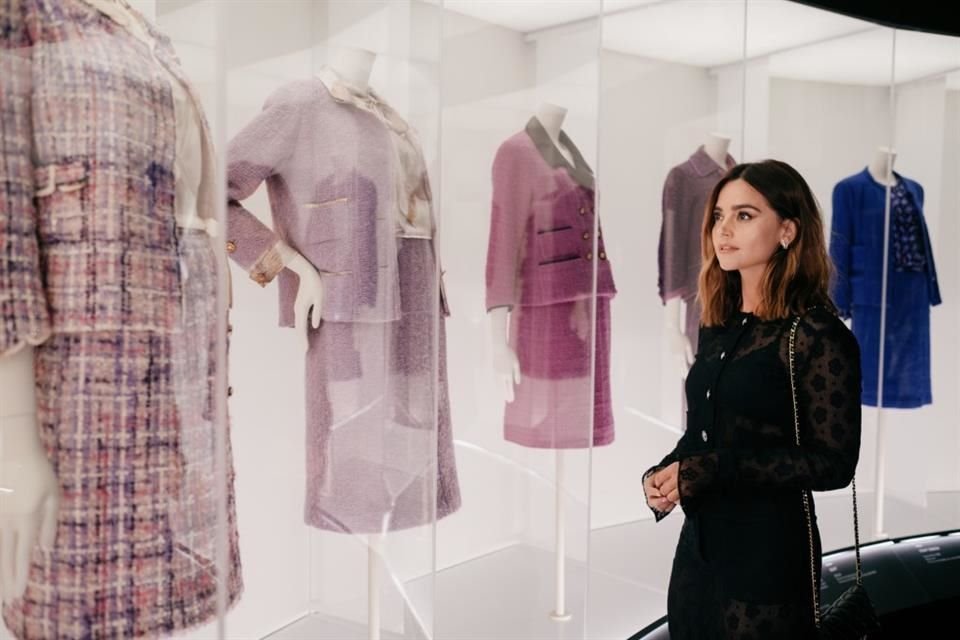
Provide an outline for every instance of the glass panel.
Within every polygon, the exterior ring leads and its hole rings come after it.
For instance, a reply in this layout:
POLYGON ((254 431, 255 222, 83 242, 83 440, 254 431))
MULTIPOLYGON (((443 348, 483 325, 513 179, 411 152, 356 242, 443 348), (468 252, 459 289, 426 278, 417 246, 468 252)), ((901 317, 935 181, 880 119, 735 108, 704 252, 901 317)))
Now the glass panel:
POLYGON ((224 16, 227 112, 226 195, 229 201, 227 243, 232 265, 231 413, 236 442, 238 501, 247 585, 243 601, 228 618, 228 628, 254 637, 299 638, 433 637, 434 520, 458 509, 459 493, 449 419, 432 179, 438 174, 439 18, 437 6, 416 2, 270 2, 232 3, 224 16))
POLYGON ((960 38, 898 30, 895 34, 895 63, 893 67, 892 116, 891 174, 887 190, 889 202, 886 224, 887 260, 885 279, 885 313, 873 320, 883 338, 860 342, 882 373, 865 376, 865 394, 871 397, 870 405, 884 407, 877 415, 877 494, 874 500, 873 528, 892 536, 930 532, 958 526, 956 495, 959 488, 958 437, 954 418, 960 409, 956 388, 957 360, 953 347, 957 323, 955 243, 959 233, 954 214, 958 200, 958 145, 957 70, 960 66, 960 38))
POLYGON ((599 1, 469 2, 446 1, 444 19, 442 235, 444 265, 452 312, 449 323, 453 418, 465 499, 460 514, 438 523, 437 638, 585 637, 590 448, 609 445, 614 435, 609 397, 609 309, 614 286, 596 212, 599 1))
POLYGON ((195 13, 191 25, 167 21, 166 3, 77 0, 53 3, 3 3, 0 7, 0 244, 0 309, 0 546, 0 586, 5 596, 3 638, 154 637, 195 632, 208 639, 219 636, 218 618, 242 591, 238 555, 231 450, 226 420, 226 268, 217 156, 221 96, 217 90, 217 22, 213 11, 195 13), (7 510, 29 506, 15 536, 7 510), (22 576, 23 595, 7 591, 22 576))
POLYGON ((676 539, 685 515, 679 512, 657 524, 644 504, 641 476, 676 446, 685 429, 694 429, 697 442, 711 429, 707 423, 687 424, 684 379, 696 348, 700 311, 695 299, 701 259, 700 242, 706 198, 725 170, 759 142, 743 126, 744 75, 752 81, 757 72, 743 65, 745 5, 743 1, 612 2, 606 1, 604 17, 600 124, 601 208, 608 251, 617 264, 619 294, 613 303, 612 396, 618 435, 615 445, 595 451, 591 513, 591 590, 588 637, 627 637, 665 614, 667 589, 676 539))

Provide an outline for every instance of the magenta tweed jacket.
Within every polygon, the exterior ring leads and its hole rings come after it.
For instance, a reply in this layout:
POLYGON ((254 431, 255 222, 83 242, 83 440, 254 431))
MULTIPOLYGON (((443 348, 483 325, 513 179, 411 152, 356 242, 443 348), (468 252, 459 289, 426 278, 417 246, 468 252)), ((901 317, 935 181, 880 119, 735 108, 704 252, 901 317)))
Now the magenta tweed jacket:
POLYGON ((520 305, 545 305, 593 297, 593 267, 597 261, 597 296, 612 297, 616 291, 601 232, 595 250, 593 237, 595 208, 593 172, 566 133, 561 133, 561 141, 574 155, 574 166, 570 164, 556 148, 535 116, 528 123, 525 130, 510 137, 498 149, 493 166, 493 192, 491 222, 486 269, 486 305, 488 310, 494 307, 520 305))
POLYGON ((314 78, 284 85, 267 99, 263 111, 231 141, 228 151, 228 254, 263 286, 279 275, 280 326, 293 327, 293 307, 298 283, 296 274, 284 269, 277 245, 279 239, 298 251, 322 273, 325 287, 322 317, 329 321, 356 322, 391 322, 401 317, 395 223, 396 193, 390 132, 374 115, 333 97, 320 79, 314 78), (271 206, 273 229, 265 225, 240 204, 265 181, 271 206))
MULTIPOLYGON (((140 329, 169 333, 181 330, 181 277, 174 212, 175 115, 168 82, 150 61, 146 48, 132 41, 114 38, 98 28, 99 12, 79 0, 1 0, 0 5, 7 26, 3 27, 0 61, 0 287, 0 354, 23 343, 38 344, 53 332, 140 329)), ((200 216, 214 218, 215 160, 204 146, 205 173, 198 202, 200 216)), ((168 38, 151 29, 157 42, 156 57, 182 81, 182 72, 168 38)))

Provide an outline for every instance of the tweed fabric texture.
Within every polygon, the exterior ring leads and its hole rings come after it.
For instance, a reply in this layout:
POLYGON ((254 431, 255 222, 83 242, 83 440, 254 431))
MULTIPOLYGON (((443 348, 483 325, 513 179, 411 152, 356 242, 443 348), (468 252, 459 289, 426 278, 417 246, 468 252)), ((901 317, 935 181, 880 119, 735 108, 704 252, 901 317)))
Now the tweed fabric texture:
MULTIPOLYGON (((228 604, 237 600, 241 587, 229 454, 226 474, 227 522, 219 522, 213 446, 220 427, 213 416, 218 266, 207 234, 177 229, 174 169, 176 134, 170 74, 192 95, 167 39, 142 21, 156 43, 155 52, 108 17, 79 0, 0 0, 0 355, 28 344, 36 345, 36 383, 41 436, 62 488, 56 541, 52 549, 34 549, 26 594, 3 608, 3 620, 20 640, 157 637, 208 622, 215 614, 218 587, 225 589, 228 604), (219 576, 214 564, 218 530, 226 533, 228 574, 219 576)), ((211 175, 216 172, 209 144, 204 143, 198 214, 206 220, 214 216, 211 175)))
POLYGON ((707 201, 715 185, 735 162, 729 154, 725 160, 725 166, 721 166, 709 156, 702 145, 684 162, 670 169, 663 186, 662 197, 662 220, 658 248, 658 288, 662 303, 674 298, 681 298, 686 304, 685 333, 695 352, 698 339, 701 309, 697 296, 699 274, 702 262, 701 237, 707 201))
POLYGON ((227 513, 228 575, 220 581, 214 563, 218 547, 217 484, 214 478, 216 429, 213 419, 213 387, 216 368, 210 354, 215 352, 215 263, 207 235, 188 230, 179 244, 189 276, 185 280, 185 332, 175 335, 146 331, 57 333, 37 349, 38 413, 41 436, 60 483, 61 499, 56 543, 51 550, 34 549, 27 593, 3 611, 6 624, 20 640, 157 637, 197 625, 215 617, 217 588, 222 585, 231 604, 242 591, 233 490, 233 474, 228 450, 227 513))
POLYGON ((504 439, 527 447, 561 449, 600 446, 612 443, 615 435, 610 380, 610 298, 601 296, 594 303, 587 299, 540 306, 516 306, 511 315, 511 345, 517 353, 521 371, 521 382, 515 388, 514 401, 506 404, 504 416, 504 439), (594 305, 596 309, 596 339, 595 352, 592 338, 594 305), (591 352, 595 363, 594 377, 591 385, 591 352))
POLYGON ((344 533, 377 533, 426 524, 457 511, 461 502, 454 455, 446 364, 446 338, 443 311, 438 307, 436 262, 432 240, 406 238, 398 239, 402 316, 391 323, 345 323, 325 321, 318 330, 310 329, 305 371, 307 404, 307 470, 305 522, 313 527, 344 533))

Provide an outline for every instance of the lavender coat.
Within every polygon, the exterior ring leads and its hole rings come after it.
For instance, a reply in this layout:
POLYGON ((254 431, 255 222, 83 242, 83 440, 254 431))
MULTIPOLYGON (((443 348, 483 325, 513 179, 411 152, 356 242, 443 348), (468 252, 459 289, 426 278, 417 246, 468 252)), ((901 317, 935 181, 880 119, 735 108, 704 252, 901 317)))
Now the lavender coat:
POLYGON ((268 98, 262 112, 231 141, 228 152, 228 252, 262 287, 279 275, 280 325, 293 327, 297 277, 284 269, 276 245, 281 239, 309 260, 324 276, 324 306, 321 317, 329 321, 387 322, 400 318, 395 221, 395 191, 390 133, 375 116, 334 98, 320 80, 315 78, 286 84, 268 98), (240 204, 266 181, 273 219, 272 231, 240 204))

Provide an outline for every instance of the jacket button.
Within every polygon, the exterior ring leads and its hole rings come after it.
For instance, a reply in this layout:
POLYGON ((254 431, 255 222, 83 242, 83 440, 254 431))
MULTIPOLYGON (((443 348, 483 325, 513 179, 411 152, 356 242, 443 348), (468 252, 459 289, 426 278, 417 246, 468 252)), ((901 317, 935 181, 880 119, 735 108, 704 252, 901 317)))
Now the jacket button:
POLYGON ((587 260, 592 260, 593 258, 593 253, 591 252, 589 252, 583 257, 587 260))
POLYGON ((233 388, 232 386, 229 386, 227 390, 227 394, 229 398, 230 397, 234 394, 233 388))
POLYGON ((725 357, 725 351, 720 354, 720 358, 722 361, 725 357))
POLYGON ((579 214, 582 216, 586 214, 586 210, 584 207, 580 207, 579 210, 579 214))
POLYGON ((708 389, 706 392, 706 399, 709 399, 711 396, 711 390, 708 389))
POLYGON ((235 242, 233 241, 228 241, 226 245, 226 251, 231 254, 235 252, 237 247, 235 242))
POLYGON ((584 232, 582 235, 583 240, 589 240, 590 238, 590 233, 588 232, 584 232))
POLYGON ((606 256, 605 252, 601 251, 599 254, 599 258, 602 260, 606 260, 606 256))
POLYGON ((706 431, 704 430, 701 431, 701 436, 703 441, 706 442, 708 441, 708 435, 706 431))

